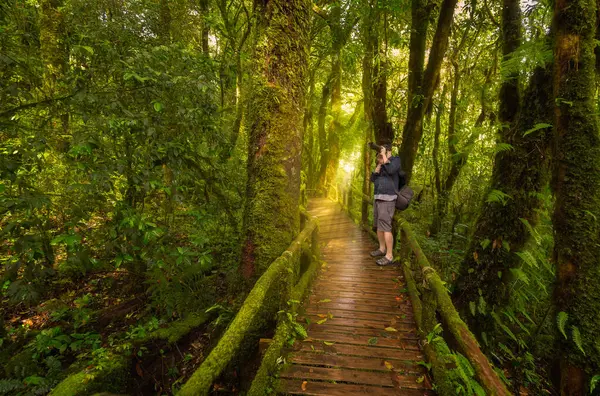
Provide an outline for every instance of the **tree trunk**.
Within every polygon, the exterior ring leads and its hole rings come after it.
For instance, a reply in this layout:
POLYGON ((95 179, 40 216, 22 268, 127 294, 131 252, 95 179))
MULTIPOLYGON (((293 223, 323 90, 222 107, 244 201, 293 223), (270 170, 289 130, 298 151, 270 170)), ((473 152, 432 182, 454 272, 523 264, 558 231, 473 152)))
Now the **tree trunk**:
POLYGON ((373 124, 372 120, 373 110, 373 64, 375 44, 377 39, 374 30, 371 16, 373 11, 371 6, 367 17, 363 18, 362 31, 363 29, 363 42, 365 47, 362 64, 363 71, 362 78, 363 103, 364 109, 363 113, 365 125, 364 137, 362 151, 363 178, 362 189, 363 197, 361 207, 361 223, 367 226, 369 215, 369 204, 364 198, 365 196, 370 197, 370 184, 371 152, 367 145, 372 140, 373 132, 373 124))
POLYGON ((457 0, 443 0, 437 27, 430 52, 426 70, 423 76, 422 91, 422 100, 416 101, 414 105, 409 108, 407 119, 403 131, 402 145, 400 149, 403 169, 406 173, 406 179, 408 183, 412 175, 412 170, 422 133, 422 123, 425 112, 433 95, 438 78, 442 62, 448 46, 448 42, 455 8, 457 0))
POLYGON ((247 197, 244 215, 245 240, 243 247, 241 271, 246 279, 257 277, 287 248, 299 230, 299 207, 302 136, 302 121, 307 63, 308 36, 310 19, 308 0, 268 0, 260 3, 257 15, 261 18, 253 68, 256 72, 248 101, 247 120, 249 135, 247 197))
POLYGON ((521 219, 526 219, 533 227, 537 221, 536 209, 541 205, 539 194, 548 182, 548 166, 549 130, 542 129, 523 135, 537 124, 551 122, 552 114, 551 79, 550 71, 539 67, 534 72, 525 95, 519 115, 513 127, 505 133, 503 142, 512 145, 512 149, 498 152, 495 159, 491 182, 475 226, 474 235, 463 264, 463 275, 458 279, 455 295, 460 304, 464 315, 469 318, 474 332, 480 331, 489 326, 489 316, 482 315, 472 316, 469 307, 469 303, 480 304, 480 296, 490 310, 505 305, 510 297, 511 268, 519 268, 521 259, 513 253, 522 249, 529 237, 529 232, 521 219), (498 198, 497 191, 508 195, 504 198, 498 198))
MULTIPOLYGON (((209 13, 209 0, 200 0, 200 8, 202 15, 201 39, 202 47, 202 52, 207 56, 209 56, 209 25, 207 21, 209 13)), ((250 25, 250 21, 248 21, 248 25, 250 25)))
POLYGON ((555 36, 553 90, 555 103, 554 118, 553 188, 555 195, 555 207, 553 215, 555 242, 553 258, 557 268, 557 282, 553 298, 557 312, 562 311, 568 314, 569 341, 560 340, 560 395, 584 395, 588 393, 589 374, 600 372, 600 292, 600 287, 597 281, 600 277, 600 140, 595 99, 595 45, 596 2, 592 0, 556 1, 554 15, 555 36), (584 354, 579 350, 574 341, 573 325, 579 330, 584 354))
POLYGON ((329 78, 322 87, 322 92, 321 101, 318 114, 318 125, 319 147, 320 156, 319 173, 319 185, 321 188, 325 188, 327 165, 329 161, 329 147, 327 139, 327 132, 325 126, 328 105, 330 97, 331 79, 329 78))
POLYGON ((407 102, 407 112, 418 103, 413 102, 415 99, 415 95, 419 95, 421 91, 423 80, 423 73, 425 57, 427 34, 430 16, 430 7, 427 6, 427 0, 411 0, 411 29, 409 51, 408 89, 407 102))
MULTIPOLYGON (((378 37, 382 34, 376 31, 375 40, 374 50, 378 52, 373 65, 372 73, 373 93, 373 114, 372 118, 373 124, 373 130, 376 142, 379 144, 391 144, 394 139, 394 132, 391 123, 388 122, 387 113, 387 51, 386 47, 387 43, 383 43, 378 37)), ((386 37, 387 21, 387 17, 385 9, 381 10, 377 7, 375 18, 375 26, 381 26, 381 13, 384 13, 383 17, 384 21, 382 32, 386 37)))
MULTIPOLYGON (((66 39, 66 34, 65 17, 61 9, 64 3, 63 0, 42 0, 40 3, 41 10, 39 27, 40 31, 40 52, 42 60, 44 64, 43 83, 43 89, 44 95, 48 98, 65 94, 69 91, 66 85, 65 76, 68 69, 68 49, 66 39)), ((54 143, 58 151, 67 152, 69 144, 65 137, 69 134, 69 112, 64 110, 58 115, 62 128, 62 133, 52 134, 51 139, 54 143)))

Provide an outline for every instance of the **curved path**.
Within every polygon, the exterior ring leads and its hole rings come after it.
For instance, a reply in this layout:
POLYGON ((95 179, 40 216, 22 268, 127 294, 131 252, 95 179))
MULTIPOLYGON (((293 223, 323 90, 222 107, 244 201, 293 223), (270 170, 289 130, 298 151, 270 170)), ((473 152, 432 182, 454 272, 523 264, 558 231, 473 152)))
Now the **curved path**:
POLYGON ((327 199, 313 199, 309 206, 310 213, 319 218, 322 257, 325 263, 301 312, 302 318, 297 321, 309 323, 307 340, 296 342, 294 349, 287 357, 288 367, 280 375, 281 390, 285 394, 321 395, 433 395, 426 370, 417 363, 425 359, 419 348, 412 309, 399 267, 378 267, 368 253, 376 247, 370 237, 353 222, 338 204, 327 199))

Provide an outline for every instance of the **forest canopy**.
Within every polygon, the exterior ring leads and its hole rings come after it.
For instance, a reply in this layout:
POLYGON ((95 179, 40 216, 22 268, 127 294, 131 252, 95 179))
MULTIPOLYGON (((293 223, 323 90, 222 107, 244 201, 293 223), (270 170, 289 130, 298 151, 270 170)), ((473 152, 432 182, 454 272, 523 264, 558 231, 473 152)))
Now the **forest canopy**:
MULTIPOLYGON (((2 0, 0 8, 0 395, 60 394, 77 382, 76 395, 103 391, 127 394, 176 394, 221 338, 255 283, 303 230, 309 199, 326 196, 340 201, 355 221, 371 229, 373 188, 369 180, 376 156, 367 143, 390 144, 415 195, 409 209, 400 215, 410 223, 428 259, 442 278, 456 307, 512 394, 581 395, 600 392, 600 198, 600 132, 598 128, 599 5, 594 1, 314 0, 2 0)), ((247 374, 231 368, 237 379, 219 377, 214 389, 236 394, 248 391, 247 374)), ((272 328, 277 318, 268 318, 264 328, 272 328)))

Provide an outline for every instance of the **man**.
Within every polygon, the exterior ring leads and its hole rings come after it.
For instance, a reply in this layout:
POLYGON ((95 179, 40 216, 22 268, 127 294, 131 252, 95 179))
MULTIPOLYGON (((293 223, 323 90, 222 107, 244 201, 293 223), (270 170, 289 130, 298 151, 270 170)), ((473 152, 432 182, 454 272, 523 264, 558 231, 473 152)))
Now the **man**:
POLYGON ((371 252, 371 257, 381 257, 375 262, 381 266, 389 265, 393 263, 393 244, 392 223, 395 210, 395 204, 397 197, 397 192, 400 187, 400 176, 401 162, 399 157, 393 157, 391 153, 391 145, 383 145, 377 157, 377 165, 374 172, 372 172, 370 179, 374 184, 374 224, 377 229, 377 235, 379 243, 379 249, 371 252))

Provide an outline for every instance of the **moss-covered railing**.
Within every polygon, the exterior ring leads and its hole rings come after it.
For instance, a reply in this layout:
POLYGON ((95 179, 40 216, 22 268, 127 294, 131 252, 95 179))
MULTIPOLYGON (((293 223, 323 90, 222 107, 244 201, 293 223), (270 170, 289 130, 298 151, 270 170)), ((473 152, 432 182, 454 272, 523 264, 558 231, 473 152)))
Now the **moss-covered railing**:
POLYGON ((403 261, 403 269, 414 312, 424 351, 431 366, 438 394, 443 396, 456 394, 451 371, 459 364, 456 360, 442 337, 437 336, 438 322, 438 314, 441 318, 444 330, 449 331, 453 338, 453 342, 468 361, 474 370, 478 382, 488 395, 511 395, 505 385, 481 350, 477 341, 457 312, 451 300, 448 292, 443 282, 424 254, 410 226, 406 220, 399 218, 397 222, 400 233, 400 256, 403 261))
POLYGON ((245 357, 258 343, 260 336, 270 324, 277 321, 275 335, 266 352, 247 395, 264 395, 278 367, 277 361, 290 333, 289 324, 284 315, 277 315, 281 309, 289 309, 288 301, 293 300, 301 301, 308 286, 315 277, 319 261, 318 238, 318 226, 315 218, 308 218, 302 231, 285 252, 273 262, 256 283, 233 320, 215 347, 178 393, 179 396, 208 395, 215 380, 234 362, 245 357))

